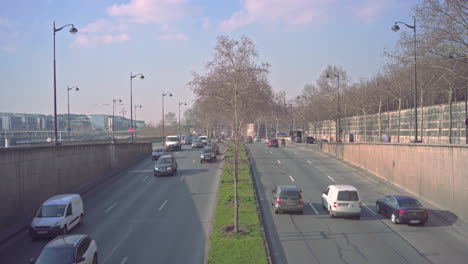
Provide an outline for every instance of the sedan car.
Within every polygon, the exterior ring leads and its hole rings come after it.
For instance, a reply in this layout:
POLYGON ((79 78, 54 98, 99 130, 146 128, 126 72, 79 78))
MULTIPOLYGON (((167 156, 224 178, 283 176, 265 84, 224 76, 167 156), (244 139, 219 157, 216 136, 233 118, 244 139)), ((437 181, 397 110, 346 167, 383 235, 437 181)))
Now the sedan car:
POLYGON ((268 142, 268 147, 279 147, 278 140, 276 139, 270 139, 268 142))
POLYGON ((177 171, 177 167, 178 167, 175 157, 171 155, 164 155, 163 157, 162 155, 154 165, 154 176, 170 175, 174 175, 177 171))
POLYGON ((192 148, 202 148, 204 147, 204 143, 198 140, 193 140, 192 143, 192 148))
POLYGON ((301 194, 301 190, 297 186, 283 185, 278 185, 272 192, 272 200, 271 204, 273 205, 275 214, 280 211, 287 212, 297 212, 303 215, 303 200, 301 194))
POLYGON ((428 219, 429 211, 423 207, 421 203, 418 200, 411 197, 398 195, 389 195, 384 197, 377 200, 376 205, 377 212, 391 219, 392 223, 397 224, 401 223, 414 224, 419 224, 424 225, 428 219))
POLYGON ((214 148, 210 147, 205 147, 200 153, 200 163, 202 163, 206 161, 209 162, 213 161, 214 162, 218 161, 217 160, 216 154, 214 148))
POLYGON ((217 144, 218 143, 213 142, 209 142, 207 145, 207 147, 209 147, 213 148, 216 155, 219 155, 219 148, 217 144))
POLYGON ((96 243, 89 235, 75 234, 72 235, 58 236, 47 244, 42 251, 37 260, 30 259, 30 263, 41 264, 52 264, 56 263, 77 264, 98 264, 98 252, 96 243))
POLYGON ((165 149, 161 148, 157 148, 159 149, 154 149, 152 152, 152 160, 155 161, 159 159, 163 154, 164 156, 166 152, 165 149))

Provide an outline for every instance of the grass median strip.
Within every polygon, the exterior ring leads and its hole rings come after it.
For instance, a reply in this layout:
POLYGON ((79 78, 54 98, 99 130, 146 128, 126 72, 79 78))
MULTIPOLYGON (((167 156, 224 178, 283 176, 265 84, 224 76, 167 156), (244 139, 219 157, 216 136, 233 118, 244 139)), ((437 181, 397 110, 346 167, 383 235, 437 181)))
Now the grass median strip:
POLYGON ((253 185, 250 175, 250 170, 246 154, 242 146, 240 153, 240 159, 238 183, 239 213, 239 230, 238 234, 231 233, 234 219, 234 189, 233 182, 234 178, 229 172, 233 171, 234 151, 232 145, 226 153, 225 158, 224 169, 219 190, 214 225, 210 240, 210 247, 208 259, 208 263, 218 264, 221 263, 267 263, 267 257, 258 214, 253 185))

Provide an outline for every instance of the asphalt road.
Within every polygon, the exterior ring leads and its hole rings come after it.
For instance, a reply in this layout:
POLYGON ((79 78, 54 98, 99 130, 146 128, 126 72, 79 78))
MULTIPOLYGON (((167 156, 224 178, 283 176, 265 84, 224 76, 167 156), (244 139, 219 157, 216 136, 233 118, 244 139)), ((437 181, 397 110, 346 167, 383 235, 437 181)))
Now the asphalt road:
POLYGON ((256 143, 248 147, 254 159, 253 170, 260 192, 260 200, 264 218, 265 228, 269 238, 273 263, 468 263, 468 230, 458 226, 443 216, 449 213, 433 207, 423 200, 422 204, 431 208, 429 221, 423 226, 395 225, 381 215, 376 214, 375 203, 377 198, 390 194, 410 194, 368 173, 349 166, 322 153, 291 145, 281 148, 268 148, 266 144, 256 143), (363 205, 361 220, 338 218, 331 218, 321 204, 321 194, 329 184, 350 184, 356 186, 360 192, 363 205), (304 215, 281 214, 275 215, 271 205, 271 193, 275 185, 296 185, 302 188, 304 201, 304 215))
MULTIPOLYGON (((140 162, 92 190, 83 196, 85 213, 84 222, 69 232, 89 234, 98 244, 99 263, 110 264, 135 263, 139 264, 152 263, 203 263, 205 255, 205 244, 209 237, 215 206, 217 187, 219 182, 220 170, 215 168, 214 164, 199 164, 199 150, 193 150, 185 145, 183 151, 175 153, 179 166, 177 176, 153 177, 153 163, 150 157, 140 162)), ((28 263, 31 257, 37 257, 50 238, 32 242, 26 232, 22 232, 0 246, 0 264, 7 264, 28 263)))

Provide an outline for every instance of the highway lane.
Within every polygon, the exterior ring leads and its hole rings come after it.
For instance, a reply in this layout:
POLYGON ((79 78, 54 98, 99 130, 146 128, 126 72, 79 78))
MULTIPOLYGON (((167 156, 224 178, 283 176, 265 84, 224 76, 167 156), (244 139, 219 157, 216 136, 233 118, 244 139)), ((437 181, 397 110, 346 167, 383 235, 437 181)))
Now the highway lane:
MULTIPOLYGON (((209 164, 199 164, 199 152, 184 145, 184 150, 175 154, 179 167, 177 176, 153 177, 152 162, 150 157, 140 162, 84 195, 85 216, 83 224, 73 229, 70 233, 87 233, 98 243, 99 263, 203 263, 205 252, 205 244, 208 239, 215 206, 217 186, 219 181, 220 171, 209 164)), ((32 242, 26 232, 22 232, 4 244, 0 245, 0 263, 28 263, 29 258, 37 256, 50 238, 32 242)))
POLYGON ((283 148, 269 148, 264 144, 248 145, 254 159, 254 173, 261 190, 260 197, 265 218, 266 231, 270 237, 274 263, 444 263, 464 263, 468 257, 468 233, 434 214, 436 208, 431 209, 430 221, 424 226, 395 225, 375 212, 375 199, 387 194, 408 194, 400 189, 373 176, 350 167, 321 153, 294 146, 283 148), (361 220, 330 218, 327 211, 321 207, 321 193, 329 184, 351 184, 357 187, 361 194, 361 198, 364 204, 361 220), (274 214, 271 205, 271 192, 275 185, 297 185, 302 188, 305 207, 304 215, 274 214))

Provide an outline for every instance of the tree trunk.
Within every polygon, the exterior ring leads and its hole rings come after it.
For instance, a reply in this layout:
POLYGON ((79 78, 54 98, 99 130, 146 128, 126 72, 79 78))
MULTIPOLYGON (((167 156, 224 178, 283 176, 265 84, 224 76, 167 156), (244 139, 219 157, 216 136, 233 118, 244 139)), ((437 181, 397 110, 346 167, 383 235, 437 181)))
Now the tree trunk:
POLYGON ((452 144, 452 118, 453 120, 452 111, 452 94, 453 92, 452 85, 450 82, 449 98, 449 133, 448 137, 449 141, 449 144, 452 144))
POLYGON ((424 127, 424 90, 421 90, 420 102, 421 106, 421 122, 420 127, 421 133, 420 131, 421 142, 424 142, 424 138, 423 140, 425 130, 424 127))
POLYGON ((364 112, 364 124, 365 122, 364 126, 364 130, 365 136, 364 135, 365 142, 369 142, 367 140, 367 114, 365 110, 364 112))

